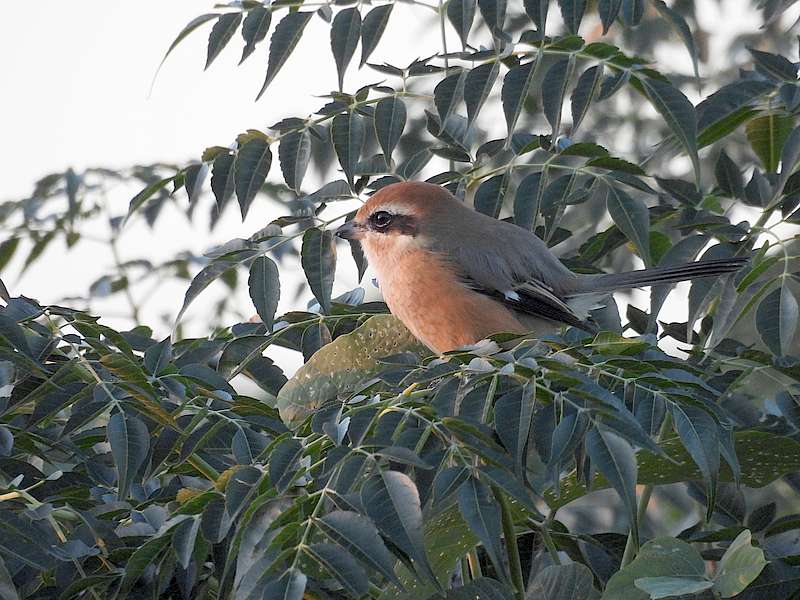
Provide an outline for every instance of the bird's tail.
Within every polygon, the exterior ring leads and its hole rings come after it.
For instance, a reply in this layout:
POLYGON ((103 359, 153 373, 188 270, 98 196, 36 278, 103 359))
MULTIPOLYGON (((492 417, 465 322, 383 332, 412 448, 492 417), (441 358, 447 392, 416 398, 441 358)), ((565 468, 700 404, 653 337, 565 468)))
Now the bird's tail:
POLYGON ((584 279, 581 292, 607 292, 622 289, 648 286, 666 283, 670 283, 699 278, 727 274, 737 271, 749 260, 745 257, 734 257, 730 258, 700 261, 673 266, 654 267, 617 274, 603 274, 584 279))

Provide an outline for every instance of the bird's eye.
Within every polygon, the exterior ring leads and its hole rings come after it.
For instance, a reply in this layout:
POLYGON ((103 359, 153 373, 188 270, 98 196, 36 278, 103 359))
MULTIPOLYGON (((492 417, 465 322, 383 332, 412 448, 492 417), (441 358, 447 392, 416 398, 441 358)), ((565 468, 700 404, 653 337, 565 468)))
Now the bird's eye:
POLYGON ((392 215, 388 212, 384 211, 378 211, 372 215, 371 219, 376 228, 382 229, 387 227, 390 223, 392 219, 392 215))

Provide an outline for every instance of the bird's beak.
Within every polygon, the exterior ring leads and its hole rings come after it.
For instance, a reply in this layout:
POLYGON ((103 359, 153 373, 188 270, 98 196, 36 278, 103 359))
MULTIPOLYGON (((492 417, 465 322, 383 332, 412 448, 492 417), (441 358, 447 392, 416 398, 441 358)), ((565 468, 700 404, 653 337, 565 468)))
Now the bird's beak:
POLYGON ((336 236, 346 240, 359 239, 362 237, 362 228, 358 223, 351 221, 344 224, 337 229, 335 233, 336 236))

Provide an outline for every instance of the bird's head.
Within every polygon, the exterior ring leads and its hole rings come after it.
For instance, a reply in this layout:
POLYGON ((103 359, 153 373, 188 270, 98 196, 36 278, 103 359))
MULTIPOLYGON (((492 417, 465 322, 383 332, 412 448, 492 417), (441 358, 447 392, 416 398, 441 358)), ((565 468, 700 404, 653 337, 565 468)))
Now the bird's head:
POLYGON ((428 232, 435 228, 435 221, 454 204, 461 205, 448 191, 437 185, 421 182, 402 182, 383 187, 370 198, 358 211, 353 219, 343 225, 336 231, 336 235, 345 239, 356 239, 361 241, 369 258, 373 258, 380 254, 389 257, 410 249, 423 247, 427 245, 428 232))

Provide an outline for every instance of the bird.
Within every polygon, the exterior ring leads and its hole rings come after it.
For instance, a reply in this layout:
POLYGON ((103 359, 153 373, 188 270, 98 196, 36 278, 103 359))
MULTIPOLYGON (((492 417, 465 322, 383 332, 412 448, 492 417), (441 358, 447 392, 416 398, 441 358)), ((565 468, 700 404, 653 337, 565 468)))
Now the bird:
POLYGON ((517 225, 482 214, 458 199, 442 186, 425 182, 405 181, 386 185, 373 194, 335 233, 340 238, 360 241, 369 264, 375 271, 381 292, 390 311, 427 347, 439 354, 473 345, 496 333, 507 332, 521 335, 543 331, 547 333, 564 324, 592 332, 596 329, 587 319, 589 310, 597 306, 597 300, 616 290, 729 274, 740 269, 748 259, 739 257, 700 261, 673 266, 660 266, 614 274, 582 274, 573 272, 532 232, 517 225))

